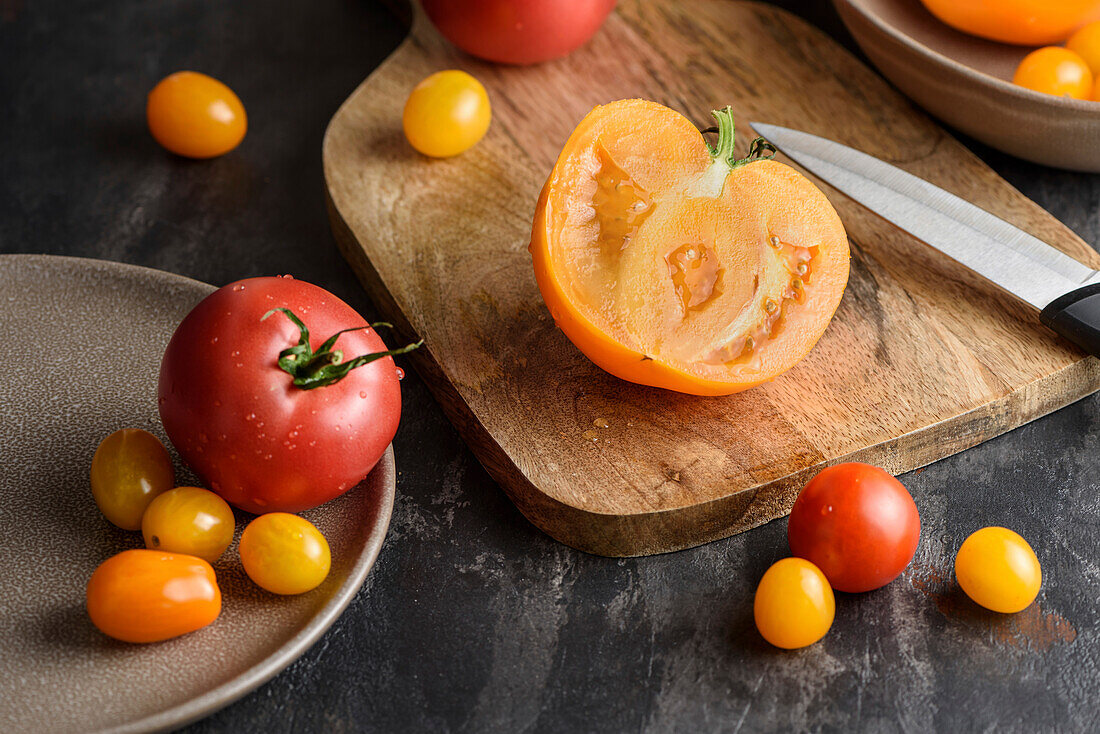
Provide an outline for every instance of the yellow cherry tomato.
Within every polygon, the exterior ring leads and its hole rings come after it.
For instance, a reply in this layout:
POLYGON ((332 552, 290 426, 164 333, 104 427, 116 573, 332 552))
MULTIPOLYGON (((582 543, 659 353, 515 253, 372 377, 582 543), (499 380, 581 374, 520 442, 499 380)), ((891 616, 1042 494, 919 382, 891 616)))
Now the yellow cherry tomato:
POLYGON ((326 540, 313 524, 301 517, 287 513, 276 512, 262 515, 254 519, 245 529, 239 542, 239 553, 246 573, 260 587, 277 594, 287 595, 304 593, 318 586, 327 576, 331 563, 330 550, 326 540))
POLYGON ((166 491, 154 499, 145 511, 142 521, 142 529, 146 548, 196 556, 212 563, 222 555, 233 539, 235 525, 233 512, 228 504, 219 496, 207 490, 196 487, 180 487, 166 491))
POLYGON ((763 576, 758 586, 754 601, 754 616, 756 625, 762 636, 771 644, 781 648, 792 649, 808 646, 821 639, 831 627, 835 613, 835 600, 833 592, 825 576, 813 563, 801 558, 786 558, 772 565, 763 576))
POLYGON ((111 434, 99 444, 92 461, 90 475, 92 493, 98 507, 105 517, 116 526, 128 530, 140 530, 144 512, 154 497, 174 487, 174 472, 169 454, 161 442, 151 434, 141 429, 123 429, 111 434))
POLYGON ((166 149, 181 156, 200 159, 216 157, 232 150, 242 141, 247 129, 247 118, 241 101, 229 87, 214 78, 197 72, 181 71, 170 75, 157 84, 147 97, 147 121, 153 137, 166 149))
POLYGON ((976 603, 990 610, 1005 613, 1019 612, 1031 604, 1039 592, 1042 581, 1041 567, 1030 545, 1017 533, 1002 527, 986 527, 975 532, 964 541, 957 554, 955 564, 956 577, 961 588, 976 603))
POLYGON ((1071 36, 1066 43, 1066 48, 1076 53, 1084 59, 1095 77, 1100 75, 1100 20, 1083 26, 1071 36))
POLYGON ((438 158, 450 157, 468 150, 484 136, 490 126, 491 110, 488 95, 480 82, 464 71, 448 70, 432 74, 417 85, 408 97, 403 114, 403 125, 406 137, 414 148, 425 155, 438 158))
POLYGON ((1013 83, 1036 91, 1058 96, 1067 96, 1078 99, 1087 99, 1091 93, 1093 84, 1093 76, 1086 61, 1077 53, 1061 47, 1045 47, 1032 52, 1021 61, 1013 77, 1013 83))

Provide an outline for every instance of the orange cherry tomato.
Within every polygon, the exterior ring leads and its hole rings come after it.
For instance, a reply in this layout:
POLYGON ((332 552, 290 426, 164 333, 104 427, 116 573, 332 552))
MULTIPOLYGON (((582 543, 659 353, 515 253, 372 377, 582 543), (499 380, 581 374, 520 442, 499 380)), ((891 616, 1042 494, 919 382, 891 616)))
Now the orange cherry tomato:
POLYGON ((409 95, 403 113, 403 128, 409 142, 419 152, 430 157, 445 158, 459 154, 474 146, 487 133, 491 120, 491 106, 485 87, 470 74, 459 70, 446 70, 432 74, 419 83, 409 95))
POLYGON ((1093 84, 1093 75, 1084 59, 1074 52, 1064 48, 1051 46, 1039 49, 1029 54, 1022 60, 1013 77, 1013 83, 1043 93, 1059 96, 1067 96, 1078 99, 1086 99, 1091 95, 1093 84))
POLYGON ((1100 76, 1100 21, 1087 24, 1075 32, 1066 43, 1066 48, 1076 53, 1084 59, 1095 77, 1100 76))
POLYGON ((151 434, 141 429, 123 429, 111 434, 101 442, 94 455, 91 466, 90 477, 92 493, 99 509, 110 522, 125 530, 137 530, 141 528, 142 517, 149 503, 158 495, 174 487, 174 472, 170 456, 161 442, 151 434))
POLYGON ((144 643, 162 641, 200 629, 215 620, 221 611, 221 594, 213 569, 206 561, 192 556, 142 549, 123 551, 105 561, 95 570, 87 585, 87 610, 94 625, 109 636, 127 642, 144 643))
POLYGON ((758 586, 754 600, 754 617, 758 630, 767 641, 777 647, 788 649, 805 647, 821 639, 831 627, 835 614, 835 600, 833 592, 823 573, 812 562, 799 558, 786 558, 772 565, 763 576, 758 586))
POLYGON ((956 577, 961 588, 976 603, 990 610, 1003 613, 1014 613, 1023 610, 1033 602, 1041 587, 1042 579, 1041 567, 1030 545, 1017 533, 1002 527, 987 527, 974 532, 964 541, 957 554, 955 564, 956 577))
POLYGON ((727 395, 770 380, 794 366, 823 335, 842 297, 849 273, 848 241, 840 219, 824 194, 793 168, 766 158, 768 147, 754 146, 745 160, 734 154, 732 113, 728 109, 714 113, 719 129, 718 145, 711 149, 696 127, 679 113, 651 101, 632 99, 596 107, 580 123, 566 143, 544 187, 536 209, 530 246, 537 283, 552 317, 574 345, 603 370, 629 381, 699 395, 727 395))
POLYGON ((194 487, 179 487, 161 494, 150 503, 142 519, 142 531, 147 548, 196 556, 212 563, 222 555, 232 541, 235 527, 233 511, 223 498, 205 489, 194 487))
POLYGON ((1085 23, 1100 18, 1100 0, 921 0, 929 11, 943 22, 963 32, 1001 42, 1032 46, 1062 42, 1076 29, 1085 23))
POLYGON ((200 159, 216 157, 234 149, 244 138, 247 128, 246 114, 240 99, 228 86, 209 76, 193 71, 182 71, 170 75, 157 84, 147 97, 147 121, 152 135, 165 149, 182 156, 200 159))
POLYGON ((330 549, 324 537, 313 524, 301 517, 287 513, 276 512, 262 515, 253 520, 242 533, 239 546, 241 560, 247 574, 258 586, 276 594, 288 595, 304 593, 318 586, 328 575, 331 563, 330 549))

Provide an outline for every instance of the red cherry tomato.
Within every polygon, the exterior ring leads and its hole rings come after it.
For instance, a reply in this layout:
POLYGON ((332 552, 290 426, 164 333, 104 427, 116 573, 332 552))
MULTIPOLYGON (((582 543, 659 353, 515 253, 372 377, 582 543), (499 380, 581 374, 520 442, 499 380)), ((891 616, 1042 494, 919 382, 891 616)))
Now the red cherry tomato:
POLYGON ((532 64, 564 56, 577 48, 595 34, 615 5, 615 0, 422 0, 422 5, 428 16, 445 37, 467 53, 491 61, 513 64, 532 64))
POLYGON ((400 411, 400 391, 396 365, 388 354, 384 342, 350 306, 318 286, 289 278, 263 277, 235 282, 214 292, 194 308, 175 331, 162 360, 159 387, 159 408, 164 429, 184 460, 199 474, 206 486, 236 506, 250 512, 298 512, 320 505, 357 485, 377 463, 396 432, 400 411), (335 377, 362 355, 375 355, 372 361, 349 370, 341 380, 335 377), (296 325, 292 315, 308 327, 308 336, 296 325))
POLYGON ((891 475, 878 467, 852 462, 827 468, 814 477, 799 494, 789 518, 788 539, 793 555, 809 560, 823 572, 834 589, 847 592, 864 592, 882 587, 897 577, 913 559, 920 535, 920 519, 915 503, 905 487, 891 475))

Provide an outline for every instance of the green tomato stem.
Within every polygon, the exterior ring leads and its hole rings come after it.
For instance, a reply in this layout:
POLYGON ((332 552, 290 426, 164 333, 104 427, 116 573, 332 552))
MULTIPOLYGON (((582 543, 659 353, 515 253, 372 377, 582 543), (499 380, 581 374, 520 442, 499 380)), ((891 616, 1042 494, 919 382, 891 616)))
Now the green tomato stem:
POLYGON ((351 370, 388 356, 395 356, 407 353, 421 346, 424 340, 400 348, 363 355, 344 363, 342 351, 334 349, 337 340, 341 334, 368 328, 393 327, 390 323, 382 322, 341 330, 332 335, 314 352, 309 346, 309 328, 288 308, 278 307, 267 312, 260 320, 265 320, 276 312, 282 312, 300 330, 299 342, 279 353, 278 366, 293 377, 293 384, 302 389, 313 389, 333 384, 344 378, 351 370))

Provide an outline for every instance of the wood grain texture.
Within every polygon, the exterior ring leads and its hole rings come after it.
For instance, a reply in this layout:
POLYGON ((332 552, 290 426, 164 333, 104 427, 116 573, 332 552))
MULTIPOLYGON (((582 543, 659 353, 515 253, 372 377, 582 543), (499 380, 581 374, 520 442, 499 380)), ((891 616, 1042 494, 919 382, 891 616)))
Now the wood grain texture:
POLYGON ((849 288, 828 333, 806 359, 777 381, 728 398, 696 398, 624 383, 594 368, 555 328, 537 292, 526 246, 537 193, 571 129, 594 105, 618 98, 647 97, 673 107, 704 126, 712 109, 731 103, 744 133, 751 118, 799 128, 860 148, 968 198, 1095 267, 1100 257, 1071 232, 1000 178, 832 40, 793 16, 768 6, 729 0, 625 0, 592 42, 566 59, 530 68, 496 67, 466 57, 447 45, 417 11, 407 41, 351 95, 330 123, 322 150, 331 219, 338 243, 380 308, 405 331, 427 340, 413 361, 478 457, 528 519, 551 536, 582 550, 607 555, 639 555, 680 549, 736 533, 785 514, 803 482, 826 464, 861 459, 900 473, 960 451, 1100 389, 1100 367, 1040 327, 1033 312, 826 187, 849 232, 853 258, 849 288), (424 76, 441 68, 465 68, 485 83, 494 106, 494 125, 478 147, 454 159, 434 162, 413 153, 400 132, 401 109, 408 91, 424 76), (593 429, 596 418, 606 418, 609 428, 593 429))

